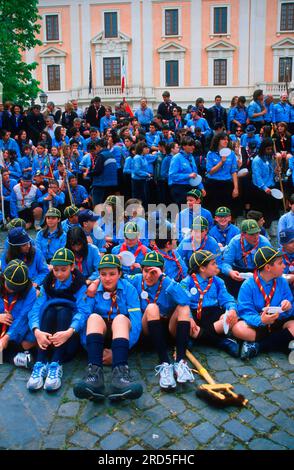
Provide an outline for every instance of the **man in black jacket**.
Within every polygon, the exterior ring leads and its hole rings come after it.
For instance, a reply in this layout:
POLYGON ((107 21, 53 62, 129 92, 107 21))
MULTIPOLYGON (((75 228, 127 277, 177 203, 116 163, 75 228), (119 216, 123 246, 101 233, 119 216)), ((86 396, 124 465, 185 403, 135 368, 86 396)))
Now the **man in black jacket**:
POLYGON ((32 140, 34 145, 37 145, 37 143, 40 139, 40 134, 44 129, 46 125, 44 118, 40 111, 41 111, 41 109, 40 105, 34 105, 31 109, 27 116, 27 123, 28 137, 32 140))
POLYGON ((92 100, 91 104, 88 109, 86 115, 86 122, 89 123, 91 127, 96 127, 99 131, 100 127, 100 120, 105 114, 105 107, 101 104, 101 100, 100 97, 96 97, 92 100))
POLYGON ((163 101, 158 107, 157 114, 161 114, 163 121, 164 124, 168 124, 168 123, 173 117, 173 108, 177 106, 177 104, 170 99, 170 94, 168 91, 164 91, 162 95, 163 99, 163 101))

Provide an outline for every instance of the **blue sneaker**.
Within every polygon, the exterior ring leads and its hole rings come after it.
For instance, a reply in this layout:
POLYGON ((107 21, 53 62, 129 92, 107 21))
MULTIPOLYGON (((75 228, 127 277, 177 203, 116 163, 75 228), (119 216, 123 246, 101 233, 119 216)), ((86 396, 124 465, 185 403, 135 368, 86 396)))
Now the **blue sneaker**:
POLYGON ((43 387, 44 382, 44 378, 47 376, 48 368, 48 364, 45 364, 41 362, 36 362, 34 365, 31 375, 31 376, 27 383, 27 389, 31 391, 35 391, 38 390, 43 387))
POLYGON ((258 355, 259 351, 259 344, 256 342, 252 342, 244 341, 241 350, 241 359, 244 360, 248 360, 253 358, 258 355))
POLYGON ((223 338, 219 340, 218 346, 223 350, 229 354, 233 357, 238 358, 240 357, 240 344, 236 339, 230 338, 223 338))
POLYGON ((61 378, 63 374, 63 369, 61 365, 57 362, 53 362, 49 364, 48 373, 44 386, 44 389, 48 391, 55 391, 61 387, 61 378))

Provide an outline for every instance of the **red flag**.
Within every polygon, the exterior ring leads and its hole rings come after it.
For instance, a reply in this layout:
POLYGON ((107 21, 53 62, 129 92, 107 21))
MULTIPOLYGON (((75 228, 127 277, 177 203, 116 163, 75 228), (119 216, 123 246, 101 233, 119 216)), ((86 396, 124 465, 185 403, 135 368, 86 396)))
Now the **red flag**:
POLYGON ((129 113, 131 118, 132 116, 133 118, 134 114, 131 108, 127 102, 125 97, 123 97, 123 101, 125 104, 125 111, 129 113))
POLYGON ((124 55, 122 59, 121 74, 121 92, 123 96, 124 92, 126 84, 126 70, 124 62, 124 55))

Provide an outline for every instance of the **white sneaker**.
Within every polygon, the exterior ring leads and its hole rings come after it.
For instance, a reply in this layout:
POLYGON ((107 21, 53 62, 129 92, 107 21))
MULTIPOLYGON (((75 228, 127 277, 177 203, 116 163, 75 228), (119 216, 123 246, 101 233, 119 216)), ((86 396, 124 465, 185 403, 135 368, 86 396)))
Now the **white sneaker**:
POLYGON ((28 351, 24 351, 26 352, 20 352, 14 357, 13 362, 14 360, 14 365, 18 367, 30 368, 32 360, 31 355, 28 351))
POLYGON ((61 386, 61 378, 63 374, 63 369, 61 365, 60 366, 58 362, 53 362, 49 364, 47 377, 44 385, 44 389, 48 391, 53 391, 58 390, 61 386))
POLYGON ((156 375, 160 374, 160 379, 159 384, 161 388, 166 389, 171 388, 175 388, 176 386, 176 382, 174 376, 173 364, 164 363, 161 364, 155 367, 156 375))
POLYGON ((48 364, 45 364, 41 362, 36 362, 34 365, 32 373, 30 378, 27 383, 27 389, 32 390, 38 390, 43 387, 44 381, 44 379, 47 375, 48 368, 48 364))
POLYGON ((174 369, 177 381, 179 383, 194 382, 194 376, 191 370, 185 361, 183 359, 179 362, 174 363, 174 369))

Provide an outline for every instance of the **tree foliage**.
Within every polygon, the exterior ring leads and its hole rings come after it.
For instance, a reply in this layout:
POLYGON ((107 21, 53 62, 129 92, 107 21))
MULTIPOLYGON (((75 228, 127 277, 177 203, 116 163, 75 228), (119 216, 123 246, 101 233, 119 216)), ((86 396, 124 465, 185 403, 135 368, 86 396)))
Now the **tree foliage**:
POLYGON ((43 44, 36 37, 40 30, 40 26, 37 22, 41 18, 38 13, 38 0, 0 0, 0 81, 3 86, 3 100, 16 101, 23 104, 28 104, 32 98, 36 98, 39 91, 39 82, 32 77, 32 72, 39 65, 35 62, 28 64, 23 60, 21 53, 34 47, 43 44))

